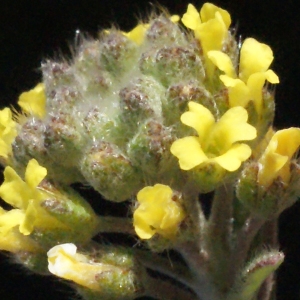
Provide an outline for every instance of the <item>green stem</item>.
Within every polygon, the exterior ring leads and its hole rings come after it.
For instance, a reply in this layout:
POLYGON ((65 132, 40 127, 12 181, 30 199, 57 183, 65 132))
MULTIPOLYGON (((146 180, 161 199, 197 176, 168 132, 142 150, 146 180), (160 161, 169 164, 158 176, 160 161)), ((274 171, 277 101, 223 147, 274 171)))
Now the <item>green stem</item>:
POLYGON ((194 273, 194 279, 192 287, 194 291, 201 300, 215 300, 219 299, 216 292, 215 288, 212 283, 211 278, 207 271, 207 254, 202 252, 197 248, 196 244, 191 242, 178 245, 176 249, 182 256, 188 265, 189 269, 194 273))
POLYGON ((246 221, 243 227, 237 232, 236 239, 235 247, 232 252, 231 258, 230 269, 230 273, 232 274, 232 278, 235 279, 241 269, 245 264, 248 256, 251 244, 254 238, 265 222, 263 219, 255 217, 249 217, 246 221))
POLYGON ((151 252, 135 249, 134 248, 134 252, 137 258, 140 262, 143 265, 147 268, 151 269, 155 271, 159 272, 172 278, 191 288, 192 288, 193 284, 193 279, 190 272, 186 266, 182 264, 177 262, 173 262, 161 256, 154 253, 149 253, 151 252))
POLYGON ((232 232, 233 228, 232 219, 233 213, 232 204, 234 192, 231 185, 223 185, 217 189, 214 196, 211 213, 209 219, 205 237, 209 256, 209 269, 214 281, 217 285, 221 293, 225 295, 232 285, 233 281, 232 275, 230 273, 230 259, 232 251, 232 232))

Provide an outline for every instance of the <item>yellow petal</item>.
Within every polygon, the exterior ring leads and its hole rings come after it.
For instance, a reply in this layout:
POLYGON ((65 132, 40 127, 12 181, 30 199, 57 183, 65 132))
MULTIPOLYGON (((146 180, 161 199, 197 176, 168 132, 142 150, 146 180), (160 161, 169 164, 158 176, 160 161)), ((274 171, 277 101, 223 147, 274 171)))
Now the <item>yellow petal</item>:
POLYGON ((251 125, 247 123, 248 117, 247 110, 240 106, 238 106, 229 109, 220 119, 215 125, 210 137, 212 143, 214 143, 216 148, 222 153, 225 149, 226 152, 235 142, 255 139, 257 135, 256 128, 251 125))
POLYGON ((45 112, 46 102, 45 87, 43 83, 39 83, 36 87, 29 91, 25 92, 24 92, 20 95, 18 103, 23 110, 27 113, 35 115, 41 118, 45 116, 46 110, 45 112))
POLYGON ((171 147, 170 149, 171 153, 179 159, 179 164, 181 169, 184 170, 189 170, 199 165, 204 162, 208 159, 202 149, 198 138, 190 136, 191 137, 185 137, 174 142, 171 147))
POLYGON ((185 215, 184 211, 183 210, 177 203, 173 201, 169 201, 165 207, 164 208, 165 213, 163 219, 161 220, 160 229, 164 230, 176 228, 179 223, 184 219, 185 215))
POLYGON ((34 225, 37 215, 37 211, 33 204, 33 201, 31 200, 28 205, 27 209, 26 210, 25 217, 23 221, 20 225, 20 227, 19 229, 22 234, 27 235, 28 235, 33 231, 34 227, 35 223, 34 225))
POLYGON ((34 252, 41 251, 41 250, 37 244, 31 239, 30 238, 23 235, 15 228, 3 235, 0 232, 0 250, 8 251, 14 253, 20 252, 23 251, 34 252))
POLYGON ((3 183, 0 187, 0 197, 6 202, 14 207, 23 208, 27 206, 28 198, 30 195, 26 184, 10 166, 9 166, 5 168, 4 173, 4 177, 5 179, 3 183))
POLYGON ((8 156, 11 152, 11 145, 14 139, 17 135, 17 131, 16 126, 17 126, 16 122, 13 121, 11 109, 7 108, 2 109, 4 110, 0 110, 0 156, 5 157, 3 158, 8 158, 8 156))
POLYGON ((204 140, 211 129, 215 122, 214 117, 211 112, 207 108, 200 104, 193 102, 189 102, 188 107, 189 105, 189 111, 182 114, 181 118, 181 122, 184 124, 193 128, 197 131, 199 138, 200 142, 204 140))
POLYGON ((220 14, 221 17, 227 29, 228 29, 231 23, 231 17, 229 13, 225 10, 218 7, 211 3, 205 3, 202 7, 200 11, 200 14, 202 22, 206 22, 211 19, 215 18, 216 14, 220 14))
POLYGON ((31 188, 35 189, 39 184, 46 176, 47 174, 47 169, 39 165, 37 161, 35 159, 31 159, 28 163, 25 174, 25 180, 26 182, 31 188))
POLYGON ((73 244, 64 244, 56 246, 50 249, 47 254, 48 256, 48 268, 51 273, 62 278, 69 280, 93 290, 99 290, 100 286, 97 281, 102 272, 108 272, 115 268, 114 266, 106 264, 100 263, 96 263, 92 261, 82 254, 77 253, 77 247, 73 244))
POLYGON ((148 24, 139 24, 133 29, 129 32, 127 33, 123 32, 123 34, 129 38, 129 39, 133 41, 137 44, 140 45, 143 43, 145 35, 146 29, 147 31, 148 24))
POLYGON ((251 98, 254 102, 255 107, 257 112, 260 114, 262 109, 262 92, 266 79, 270 82, 276 83, 280 82, 277 76, 272 70, 269 70, 265 72, 255 73, 249 76, 247 83, 251 97, 251 98))
POLYGON ((23 221, 25 216, 23 211, 19 209, 13 209, 9 211, 5 211, 4 209, 0 207, 0 232, 2 233, 6 233, 12 229, 13 228, 19 225, 23 221))
POLYGON ((230 58, 228 55, 220 51, 212 50, 207 53, 208 58, 222 71, 228 76, 234 78, 236 77, 236 75, 234 67, 230 58))
POLYGON ((200 40, 204 55, 207 56, 208 51, 215 50, 221 50, 223 42, 227 35, 228 34, 227 29, 222 21, 222 20, 215 18, 201 24, 195 31, 195 36, 200 40))
POLYGON ((222 155, 214 158, 212 160, 218 163, 221 167, 230 172, 236 171, 241 165, 241 163, 248 159, 251 155, 251 149, 248 145, 244 144, 234 144, 228 151, 222 155))
POLYGON ((11 153, 11 144, 9 143, 4 142, 1 138, 0 141, 0 156, 1 156, 7 159, 8 158, 8 154, 11 153))
POLYGON ((272 138, 273 139, 277 139, 278 143, 276 151, 279 154, 288 156, 290 160, 300 145, 300 130, 299 128, 295 128, 290 128, 277 131, 272 138))
POLYGON ((180 19, 180 16, 178 15, 172 15, 170 18, 170 20, 174 23, 178 23, 180 19))
POLYGON ((146 220, 143 215, 140 214, 139 211, 136 210, 134 213, 133 218, 133 225, 138 236, 142 239, 149 239, 155 234, 156 230, 152 227, 151 228, 149 224, 146 220))
POLYGON ((222 75, 221 74, 220 79, 228 89, 229 103, 230 107, 240 106, 244 107, 248 104, 251 99, 251 95, 248 87, 242 80, 238 79, 234 79, 226 75, 222 75))
POLYGON ((250 75, 259 72, 263 72, 267 71, 273 60, 273 54, 272 50, 268 45, 261 43, 256 40, 252 38, 247 38, 243 43, 240 54, 240 72, 239 77, 246 83, 250 75))
POLYGON ((287 183, 290 177, 289 162, 292 157, 300 145, 300 128, 287 128, 289 129, 280 130, 275 133, 272 137, 262 156, 259 160, 261 167, 258 174, 258 182, 262 185, 267 187, 271 184, 274 179, 280 176, 283 181, 287 183))
POLYGON ((183 16, 181 20, 184 25, 188 28, 194 30, 201 24, 201 21, 199 13, 195 7, 191 4, 189 4, 187 10, 187 11, 183 16))

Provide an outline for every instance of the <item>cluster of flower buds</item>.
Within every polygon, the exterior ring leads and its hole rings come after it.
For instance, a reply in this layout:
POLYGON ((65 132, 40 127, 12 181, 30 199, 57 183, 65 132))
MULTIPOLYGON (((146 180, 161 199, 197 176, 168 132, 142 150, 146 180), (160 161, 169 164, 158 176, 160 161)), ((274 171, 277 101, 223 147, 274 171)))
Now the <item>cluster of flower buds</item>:
POLYGON ((123 32, 114 28, 102 31, 96 40, 82 38, 75 50, 72 60, 58 62, 50 60, 43 62, 41 67, 43 79, 35 88, 22 94, 19 99, 20 113, 6 108, 0 111, 0 163, 5 166, 4 181, 0 188, 0 196, 6 203, 5 209, 0 206, 0 249, 14 253, 18 260, 33 271, 52 274, 73 282, 84 299, 134 299, 139 296, 151 296, 159 299, 250 300, 262 293, 270 295, 272 280, 271 275, 283 261, 283 254, 276 250, 276 241, 272 240, 265 229, 271 224, 276 235, 276 221, 280 213, 295 202, 299 194, 300 171, 296 154, 300 144, 300 128, 292 128, 276 131, 273 127, 275 105, 273 93, 268 90, 268 84, 279 84, 279 78, 270 67, 273 60, 273 53, 270 47, 252 38, 247 38, 239 45, 230 29, 231 17, 228 11, 206 2, 199 11, 190 3, 184 16, 171 16, 166 12, 152 15, 147 23, 142 22, 129 32, 123 32), (125 218, 98 216, 89 202, 72 189, 71 183, 80 183, 97 191, 106 200, 117 203, 130 200, 125 218), (144 250, 122 248, 118 245, 104 246, 95 244, 92 238, 101 232, 116 232, 134 235, 152 251, 150 258, 144 250), (180 253, 186 264, 177 261, 172 269, 164 258, 155 252, 172 249, 180 253), (181 283, 177 285, 167 280, 157 280, 145 270, 151 269, 181 283), (211 193, 213 197, 209 214, 203 208, 205 193, 211 193), (262 248, 268 243, 273 250, 269 252, 262 248), (181 289, 182 284, 189 289, 181 289))

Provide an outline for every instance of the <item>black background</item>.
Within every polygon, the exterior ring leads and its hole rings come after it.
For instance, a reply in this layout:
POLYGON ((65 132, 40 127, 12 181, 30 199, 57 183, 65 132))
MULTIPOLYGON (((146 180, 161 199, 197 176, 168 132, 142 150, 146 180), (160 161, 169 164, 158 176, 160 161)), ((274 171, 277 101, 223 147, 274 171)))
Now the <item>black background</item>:
MULTIPOLYGON (((57 57, 62 54, 69 55, 69 46, 73 40, 77 29, 95 36, 98 30, 116 23, 122 30, 127 31, 134 27, 139 16, 144 16, 151 11, 151 5, 148 1, 88 0, 42 0, 38 1, 24 0, 2 0, 0 4, 0 95, 1 107, 16 103, 18 95, 23 91, 31 88, 40 81, 40 75, 39 68, 41 60, 52 57, 57 57)), ((299 104, 300 100, 300 39, 300 17, 299 0, 239 0, 223 1, 219 0, 212 2, 226 9, 231 13, 233 23, 238 29, 238 33, 244 37, 253 37, 271 46, 275 56, 275 60, 271 68, 279 75, 281 81, 276 90, 276 111, 275 126, 279 129, 292 126, 300 126, 299 104)), ((6 300, 73 299, 72 291, 53 279, 40 277, 26 273, 19 268, 13 267, 1 256, 0 265, 0 299, 6 300)), ((293 300, 300 299, 300 205, 297 204, 282 214, 280 221, 280 231, 279 235, 281 248, 286 253, 286 259, 278 274, 279 287, 278 292, 278 300, 293 300)), ((182 15, 185 11, 189 1, 174 1, 160 0, 160 4, 168 8, 172 14, 182 15)), ((196 1, 194 5, 199 8, 204 2, 196 1)))

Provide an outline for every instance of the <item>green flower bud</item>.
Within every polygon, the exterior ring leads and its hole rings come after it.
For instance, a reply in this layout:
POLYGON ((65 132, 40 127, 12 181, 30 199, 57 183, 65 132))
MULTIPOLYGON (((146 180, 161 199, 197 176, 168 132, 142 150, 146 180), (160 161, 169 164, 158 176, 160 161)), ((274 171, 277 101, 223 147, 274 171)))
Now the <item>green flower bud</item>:
POLYGON ((204 71, 201 59, 199 57, 192 49, 186 47, 174 46, 166 46, 157 50, 152 49, 142 54, 140 61, 140 68, 142 73, 146 75, 152 75, 153 77, 158 79, 163 86, 167 87, 172 84, 182 81, 182 77, 186 80, 194 80, 203 81, 204 77, 204 71))
POLYGON ((166 98, 163 98, 163 113, 165 120, 165 125, 170 126, 176 124, 181 124, 180 119, 181 114, 185 112, 188 108, 188 102, 193 101, 201 104, 210 109, 216 117, 216 105, 210 93, 202 86, 198 82, 194 81, 190 81, 186 83, 177 83, 169 87, 166 93, 166 98))
POLYGON ((265 253, 261 254, 254 258, 245 268, 242 273, 242 277, 237 281, 236 286, 233 291, 228 298, 230 299, 237 300, 243 299, 244 300, 252 300, 258 292, 260 287, 267 278, 269 276, 275 271, 277 270, 284 260, 284 256, 282 252, 272 251, 273 252, 265 253))
POLYGON ((46 127, 45 134, 45 139, 44 144, 49 154, 54 161, 60 161, 64 166, 69 167, 77 166, 76 165, 81 155, 82 148, 85 146, 85 142, 82 136, 81 131, 74 118, 70 115, 62 112, 55 116, 51 117, 46 127), (63 161, 60 157, 64 157, 63 161))
POLYGON ((157 18, 153 19, 148 29, 147 28, 146 37, 147 42, 151 45, 159 46, 163 46, 171 43, 181 45, 187 45, 183 32, 179 29, 178 25, 165 16, 162 15, 157 18))
POLYGON ((102 37, 100 51, 100 61, 102 65, 109 72, 114 76, 119 76, 125 72, 132 68, 134 60, 136 59, 137 49, 137 45, 125 36, 119 31, 115 30, 112 30, 108 32, 103 32, 102 37))
POLYGON ((80 163, 81 171, 88 183, 108 200, 119 202, 127 200, 134 194, 135 194, 141 183, 141 177, 137 171, 132 165, 131 161, 124 155, 118 147, 110 143, 102 141, 95 144, 87 151, 80 163))
POLYGON ((142 166, 143 172, 148 177, 148 181, 151 177, 154 182, 158 182, 160 177, 168 178, 174 180, 176 177, 176 172, 172 172, 177 169, 177 162, 171 154, 169 150, 170 146, 174 140, 171 129, 162 125, 160 122, 153 120, 149 120, 140 126, 139 132, 134 137, 128 144, 127 152, 132 164, 136 167, 142 166))
MULTIPOLYGON (((258 179, 259 164, 255 162, 252 162, 247 164, 241 174, 236 187, 236 195, 240 202, 252 213, 264 219, 271 219, 278 216, 282 211, 293 204, 296 200, 298 194, 292 185, 287 186, 278 176, 271 185, 266 187, 259 184, 258 179)), ((294 171, 292 177, 291 182, 298 183, 299 177, 299 167, 294 168, 294 171)))
POLYGON ((98 250, 92 248, 90 252, 77 253, 77 247, 73 244, 62 244, 54 247, 48 251, 48 265, 50 272, 59 277, 76 282, 78 291, 84 298, 91 299, 108 299, 106 300, 132 299, 142 295, 144 289, 142 284, 143 276, 145 271, 138 263, 135 259, 130 250, 112 247, 102 247, 98 250))

